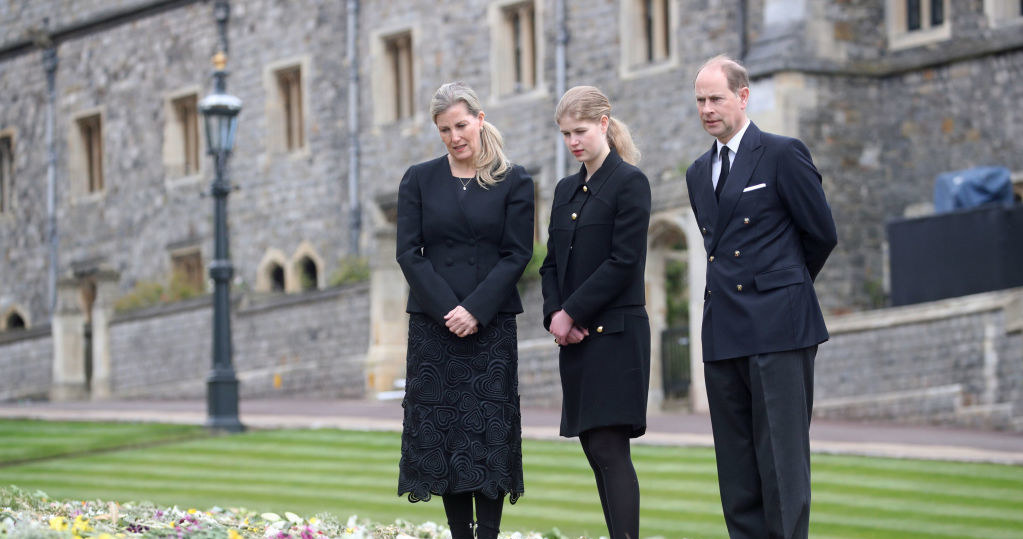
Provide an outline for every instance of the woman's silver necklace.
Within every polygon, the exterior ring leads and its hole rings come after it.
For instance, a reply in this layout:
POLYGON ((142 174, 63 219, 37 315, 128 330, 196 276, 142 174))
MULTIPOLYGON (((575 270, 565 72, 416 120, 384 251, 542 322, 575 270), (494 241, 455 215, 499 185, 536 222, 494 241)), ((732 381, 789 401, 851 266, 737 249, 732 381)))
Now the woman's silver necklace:
POLYGON ((463 178, 455 176, 456 180, 458 180, 460 184, 461 182, 462 188, 463 190, 467 190, 467 186, 476 178, 472 177, 468 178, 463 178))

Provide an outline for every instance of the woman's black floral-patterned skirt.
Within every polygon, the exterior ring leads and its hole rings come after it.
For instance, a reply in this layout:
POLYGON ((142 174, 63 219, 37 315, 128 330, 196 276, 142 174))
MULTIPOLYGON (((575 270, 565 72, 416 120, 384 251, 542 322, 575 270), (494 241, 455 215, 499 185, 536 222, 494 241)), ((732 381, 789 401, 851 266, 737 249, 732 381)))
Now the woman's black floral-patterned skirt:
POLYGON ((404 419, 398 488, 398 496, 408 493, 410 502, 428 501, 431 496, 478 491, 492 499, 506 493, 513 504, 524 491, 521 458, 521 429, 517 377, 517 341, 515 315, 499 314, 492 323, 471 336, 459 338, 425 314, 410 313, 405 396, 403 401, 404 419))

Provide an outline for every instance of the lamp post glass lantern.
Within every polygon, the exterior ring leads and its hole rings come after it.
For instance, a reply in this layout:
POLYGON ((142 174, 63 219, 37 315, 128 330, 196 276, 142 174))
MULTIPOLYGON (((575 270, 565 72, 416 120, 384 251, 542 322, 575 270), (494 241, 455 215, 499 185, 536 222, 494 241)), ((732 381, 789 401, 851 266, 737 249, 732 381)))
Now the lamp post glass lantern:
POLYGON ((214 257, 210 265, 209 273, 214 282, 213 319, 212 369, 207 379, 207 402, 208 414, 206 426, 211 429, 235 432, 244 430, 238 415, 238 382, 232 363, 232 344, 230 322, 230 284, 233 274, 233 267, 230 260, 227 227, 227 197, 231 189, 226 177, 226 161, 233 149, 239 112, 242 104, 239 98, 225 93, 223 62, 227 59, 218 53, 214 92, 200 101, 198 108, 204 119, 206 130, 208 151, 214 160, 214 179, 210 190, 214 200, 214 257))
POLYGON ((242 103, 239 98, 225 93, 216 92, 203 98, 198 105, 199 110, 204 117, 209 153, 214 155, 230 153, 233 148, 237 125, 237 116, 240 111, 242 103))

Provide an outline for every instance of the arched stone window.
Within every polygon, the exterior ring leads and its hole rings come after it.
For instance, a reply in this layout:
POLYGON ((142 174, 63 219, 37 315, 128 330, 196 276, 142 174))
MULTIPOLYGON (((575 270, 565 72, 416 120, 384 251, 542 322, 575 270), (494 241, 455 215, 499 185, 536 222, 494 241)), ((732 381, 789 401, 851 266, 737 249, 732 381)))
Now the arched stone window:
POLYGON ((316 264, 310 257, 302 257, 299 261, 297 267, 299 274, 299 282, 301 290, 313 290, 317 288, 318 278, 318 269, 316 264))
POLYGON ((12 308, 4 315, 0 329, 9 331, 25 329, 28 327, 27 319, 17 308, 12 308))
POLYGON ((279 249, 268 249, 258 267, 257 272, 255 290, 261 292, 283 292, 289 289, 287 286, 289 280, 287 268, 287 259, 284 254, 279 249))
POLYGON ((299 292, 319 289, 323 286, 322 271, 324 264, 322 260, 311 243, 303 240, 296 249, 291 258, 290 270, 286 290, 290 292, 299 292))

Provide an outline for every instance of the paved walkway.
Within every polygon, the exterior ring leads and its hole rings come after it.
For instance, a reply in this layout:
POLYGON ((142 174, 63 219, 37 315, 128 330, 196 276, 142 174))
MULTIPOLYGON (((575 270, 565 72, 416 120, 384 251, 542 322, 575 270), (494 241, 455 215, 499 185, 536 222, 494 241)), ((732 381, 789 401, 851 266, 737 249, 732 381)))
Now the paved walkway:
MULTIPOLYGON (((1007 463, 1023 466, 1023 435, 992 431, 815 420, 811 429, 811 447, 815 452, 875 456, 1007 463)), ((268 399, 241 401, 241 421, 250 428, 333 428, 400 431, 403 410, 397 401, 307 400, 268 399)), ((0 403, 0 417, 57 420, 133 421, 203 424, 206 418, 205 401, 115 401, 0 403)), ((652 412, 648 419, 648 432, 636 443, 709 447, 713 445, 708 415, 677 412, 652 412)), ((558 439, 559 410, 523 409, 523 437, 536 439, 558 439)))

